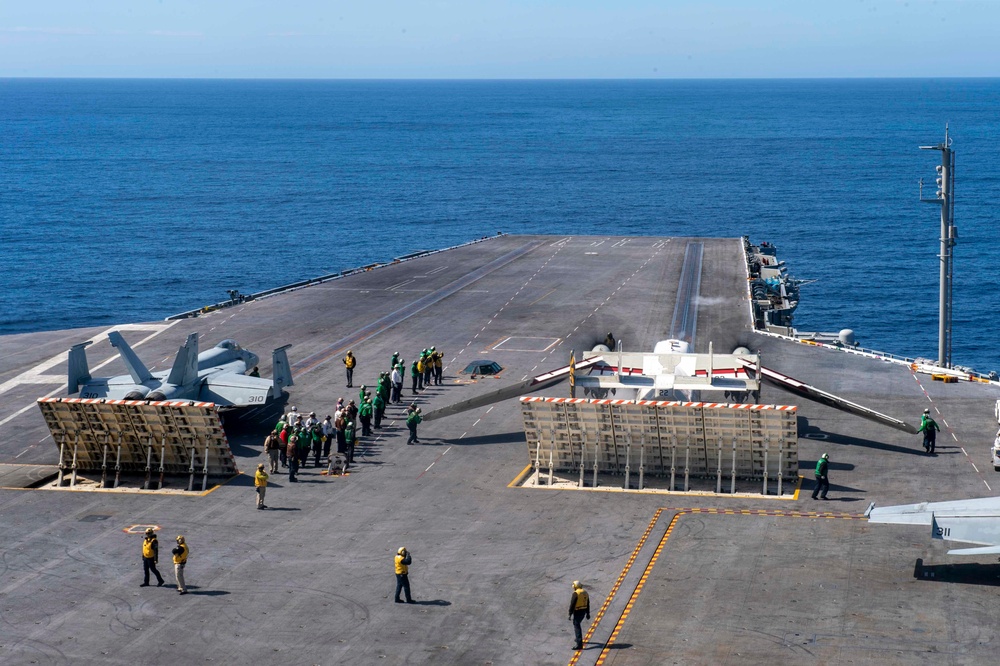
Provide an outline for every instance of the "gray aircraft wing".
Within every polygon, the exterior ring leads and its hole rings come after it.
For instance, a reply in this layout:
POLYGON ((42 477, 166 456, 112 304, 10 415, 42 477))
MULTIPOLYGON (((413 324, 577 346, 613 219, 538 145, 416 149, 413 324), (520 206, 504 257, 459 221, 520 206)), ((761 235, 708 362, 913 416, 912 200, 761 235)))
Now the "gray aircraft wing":
POLYGON ((81 398, 117 400, 125 399, 128 394, 134 391, 138 387, 128 375, 106 378, 92 378, 79 388, 81 398))
POLYGON ((875 508, 874 502, 865 513, 871 522, 930 526, 932 538, 980 544, 984 547, 948 550, 948 555, 967 555, 1000 554, 1000 496, 975 499, 920 503, 875 508))
POLYGON ((213 402, 220 406, 228 406, 241 407, 253 405, 263 405, 272 394, 273 380, 255 377, 234 373, 217 373, 206 378, 201 386, 198 400, 206 402, 213 402))

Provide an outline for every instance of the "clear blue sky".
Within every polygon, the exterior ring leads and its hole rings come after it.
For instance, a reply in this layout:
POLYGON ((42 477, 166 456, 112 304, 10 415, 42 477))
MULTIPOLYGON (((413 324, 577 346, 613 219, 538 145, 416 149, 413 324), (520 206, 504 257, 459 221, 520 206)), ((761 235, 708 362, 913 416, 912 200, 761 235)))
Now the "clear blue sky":
POLYGON ((665 0, 351 0, 7 0, 0 4, 0 77, 467 78, 657 78, 1000 76, 1000 0, 774 0, 757 2, 665 0))

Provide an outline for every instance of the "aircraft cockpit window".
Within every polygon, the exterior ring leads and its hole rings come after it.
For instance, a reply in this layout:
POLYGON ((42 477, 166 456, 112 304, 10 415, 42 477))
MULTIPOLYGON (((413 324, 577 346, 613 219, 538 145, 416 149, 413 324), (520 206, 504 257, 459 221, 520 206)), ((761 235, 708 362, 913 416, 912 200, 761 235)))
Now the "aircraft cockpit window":
POLYGON ((232 339, 228 339, 222 341, 217 345, 218 347, 233 351, 240 351, 241 347, 232 339))

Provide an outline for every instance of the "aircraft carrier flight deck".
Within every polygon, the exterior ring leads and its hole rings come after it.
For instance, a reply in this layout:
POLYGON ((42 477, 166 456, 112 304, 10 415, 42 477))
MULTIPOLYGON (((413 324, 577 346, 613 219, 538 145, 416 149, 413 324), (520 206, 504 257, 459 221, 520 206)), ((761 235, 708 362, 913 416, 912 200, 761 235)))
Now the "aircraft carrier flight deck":
MULTIPOLYGON (((989 460, 1000 390, 988 383, 940 383, 903 365, 759 334, 752 327, 743 239, 691 238, 499 236, 232 305, 191 318, 0 337, 0 664, 77 664, 194 663, 257 664, 760 664, 784 661, 823 664, 976 664, 995 660, 1000 568, 995 556, 954 557, 922 527, 870 524, 863 515, 868 506, 993 496, 1000 481, 989 460), (310 464, 292 485, 285 474, 272 474, 265 510, 255 511, 253 477, 267 432, 291 404, 303 413, 331 414, 338 398, 357 399, 361 384, 371 387, 396 351, 409 363, 431 345, 444 352, 444 382, 412 396, 407 372, 402 398, 428 413, 562 367, 612 334, 628 352, 649 352, 681 326, 698 353, 751 349, 771 369, 912 424, 929 407, 941 426, 936 456, 924 454, 919 437, 763 385, 759 403, 796 406, 799 479, 777 494, 689 492, 533 488, 520 485, 532 462, 517 397, 420 424, 418 445, 408 446, 403 405, 389 405, 382 428, 360 441, 349 474, 333 476, 310 464), (164 492, 139 492, 135 478, 118 489, 46 489, 59 454, 36 402, 40 397, 66 397, 66 351, 84 340, 95 376, 127 374, 106 334, 118 329, 151 370, 166 370, 189 334, 198 333, 204 350, 227 338, 260 355, 261 377, 271 377, 271 350, 286 345, 294 381, 286 401, 223 416, 239 476, 215 480, 207 492, 186 492, 186 478, 170 478, 164 492), (141 532, 146 524, 158 527, 165 587, 142 587, 141 532), (592 598, 583 651, 575 651, 567 609, 574 579, 582 582, 592 598), (393 556, 402 545, 413 554, 409 577, 416 604, 394 604, 393 556), (175 592, 169 550, 178 534, 189 542, 188 596, 175 592), (824 451, 830 455, 830 499, 811 499, 815 462, 824 451), (503 367, 498 376, 463 374, 467 364, 482 358, 503 367), (346 388, 342 357, 350 349, 358 359, 353 388, 346 388)), ((568 397, 565 381, 531 395, 568 397)))

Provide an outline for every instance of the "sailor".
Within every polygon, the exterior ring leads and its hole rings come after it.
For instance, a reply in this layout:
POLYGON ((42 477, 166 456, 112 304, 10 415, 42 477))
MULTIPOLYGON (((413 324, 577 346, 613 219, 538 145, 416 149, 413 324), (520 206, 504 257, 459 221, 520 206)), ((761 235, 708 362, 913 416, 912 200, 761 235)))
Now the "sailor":
POLYGON ((259 370, 258 366, 254 366, 250 373, 249 374, 250 377, 254 377, 259 378, 260 376, 259 370))
POLYGON ((367 394, 363 399, 359 411, 359 419, 362 425, 362 436, 371 436, 371 424, 374 407, 367 394))
POLYGON ((144 540, 142 546, 142 556, 144 575, 144 581, 141 585, 142 587, 149 586, 150 583, 149 578, 151 570, 156 577, 158 587, 164 585, 164 581, 156 566, 158 559, 158 543, 154 528, 150 527, 145 530, 144 540))
POLYGON ((424 386, 427 387, 431 385, 433 372, 433 348, 424 351, 423 357, 423 368, 424 366, 423 378, 424 386))
POLYGON ((382 397, 383 402, 388 402, 390 395, 390 386, 389 371, 380 373, 377 389, 374 395, 382 397))
POLYGON ((353 372, 356 365, 356 359, 351 350, 348 350, 345 357, 342 359, 345 367, 347 383, 347 387, 353 387, 353 372))
POLYGON ((303 427, 299 429, 297 446, 298 460, 299 468, 303 468, 307 465, 309 453, 312 445, 312 431, 303 427))
POLYGON ((287 449, 289 440, 292 434, 292 428, 287 424, 285 424, 279 434, 279 438, 281 442, 281 446, 279 450, 281 464, 283 467, 287 466, 287 449))
POLYGON ((272 431, 266 438, 264 444, 264 449, 265 453, 268 457, 270 465, 270 472, 274 473, 278 472, 279 460, 282 443, 277 432, 272 431))
POLYGON ((935 420, 931 417, 929 409, 925 409, 922 416, 921 425, 917 432, 923 432, 923 445, 927 454, 935 454, 936 431, 941 430, 935 420))
POLYGON ((422 422, 421 411, 414 403, 407 410, 406 424, 410 432, 407 442, 408 445, 416 443, 420 443, 417 437, 417 425, 422 422))
POLYGON ((374 428, 379 429, 381 426, 382 419, 385 411, 386 401, 381 393, 377 393, 374 397, 372 405, 374 421, 374 428))
POLYGON ((570 602, 569 611, 569 618, 573 623, 575 634, 575 641, 574 650, 581 650, 583 647, 582 621, 585 617, 590 620, 590 614, 589 595, 583 588, 579 581, 572 581, 573 591, 570 602))
POLYGON ((354 463, 354 451, 356 443, 356 436, 355 425, 353 421, 348 420, 345 424, 344 434, 345 440, 345 447, 346 463, 349 465, 354 463))
POLYGON ((337 444, 337 453, 345 454, 346 448, 346 441, 344 435, 344 430, 348 419, 346 410, 342 408, 336 411, 334 415, 334 434, 337 444))
POLYGON ((298 468, 298 455, 297 451, 299 435, 297 431, 291 433, 287 440, 287 445, 285 450, 289 476, 289 482, 297 482, 296 475, 298 468))
POLYGON ((812 499, 820 498, 826 500, 829 488, 828 471, 828 461, 829 457, 828 453, 823 453, 817 463, 815 470, 816 485, 812 494, 812 499))
POLYGON ((603 344, 611 351, 615 351, 617 343, 612 333, 613 332, 609 332, 606 337, 603 344))
POLYGON ((178 592, 183 595, 188 593, 184 578, 184 569, 188 559, 189 549, 186 543, 184 536, 180 535, 175 538, 177 544, 172 550, 178 592))
POLYGON ((412 391, 415 396, 420 391, 418 391, 421 375, 422 368, 419 364, 419 361, 413 361, 411 365, 410 371, 412 382, 412 391))
POLYGON ((332 443, 335 436, 335 430, 331 414, 330 416, 328 414, 321 425, 321 429, 323 436, 323 456, 329 460, 329 456, 332 443))
POLYGON ((442 385, 443 361, 443 353, 432 347, 433 357, 434 381, 435 385, 442 385))
POLYGON ((257 508, 258 510, 267 508, 264 501, 269 475, 265 470, 264 464, 259 464, 255 476, 255 486, 257 497, 257 508))
POLYGON ((391 401, 394 404, 401 402, 401 393, 403 382, 403 370, 401 365, 397 364, 393 368, 390 376, 390 380, 392 388, 391 401))
POLYGON ((293 405, 290 410, 286 415, 284 420, 286 424, 294 426, 296 423, 296 421, 300 416, 297 410, 297 407, 293 405))
POLYGON ((408 567, 411 563, 411 558, 410 554, 405 547, 400 547, 395 557, 395 571, 397 583, 394 598, 395 603, 403 603, 399 596, 402 591, 405 597, 406 603, 415 603, 411 596, 410 586, 408 579, 408 567))
POLYGON ((310 432, 312 447, 312 451, 314 455, 314 467, 320 467, 320 462, 323 450, 324 437, 322 429, 319 423, 315 423, 309 432, 310 432))

